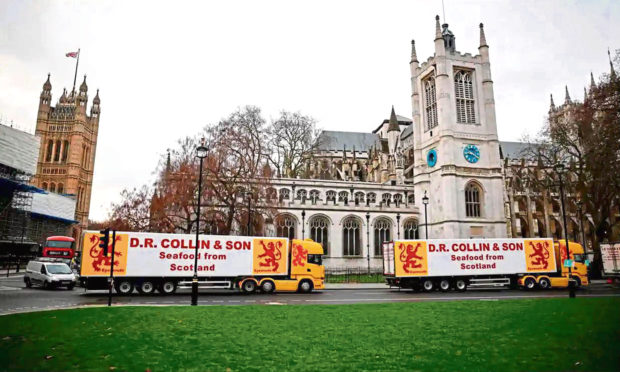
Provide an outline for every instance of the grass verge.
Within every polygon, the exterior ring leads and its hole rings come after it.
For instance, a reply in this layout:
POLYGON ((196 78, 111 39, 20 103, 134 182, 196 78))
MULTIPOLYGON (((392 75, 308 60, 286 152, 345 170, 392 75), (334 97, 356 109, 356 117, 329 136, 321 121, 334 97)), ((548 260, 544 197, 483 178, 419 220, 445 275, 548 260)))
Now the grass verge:
POLYGON ((568 370, 599 371, 620 370, 620 298, 578 298, 574 299, 550 299, 400 303, 352 305, 172 307, 131 307, 95 308, 21 314, 0 317, 0 370, 108 371, 112 370, 149 371, 194 370, 198 371, 263 370, 427 370, 564 371, 568 370))

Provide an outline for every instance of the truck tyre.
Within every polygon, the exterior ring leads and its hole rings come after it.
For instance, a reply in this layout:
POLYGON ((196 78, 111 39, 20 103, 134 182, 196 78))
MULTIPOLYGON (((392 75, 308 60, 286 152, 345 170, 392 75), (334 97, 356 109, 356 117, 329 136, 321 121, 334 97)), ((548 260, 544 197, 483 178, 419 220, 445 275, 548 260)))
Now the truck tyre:
POLYGON ((134 284, 130 281, 126 280, 121 280, 115 285, 115 289, 118 294, 123 295, 128 295, 132 293, 134 288, 134 284))
POLYGON ((455 283, 455 287, 457 291, 462 292, 466 291, 468 285, 466 280, 464 279, 457 279, 455 283))
POLYGON ((257 287, 257 285, 255 281, 251 279, 248 279, 243 282, 241 286, 242 292, 249 294, 255 292, 257 287))
POLYGON ((426 292, 430 292, 434 290, 435 288, 435 283, 430 279, 424 279, 422 283, 422 289, 426 292))
POLYGON ((25 278, 25 284, 27 288, 31 288, 32 287, 32 283, 30 279, 31 278, 25 278))
POLYGON ((439 283, 439 288, 442 292, 446 292, 450 290, 451 288, 451 284, 449 280, 447 279, 442 279, 439 283))
POLYGON ((530 277, 527 277, 524 282, 524 286, 526 290, 532 290, 536 288, 536 282, 534 278, 530 277))
POLYGON ((156 287, 152 281, 146 280, 145 280, 138 285, 137 289, 140 294, 151 294, 155 292, 156 287))
POLYGON ((581 280, 580 278, 576 276, 572 276, 572 277, 575 282, 575 288, 577 288, 581 287, 581 280))
POLYGON ((269 293, 273 293, 275 289, 275 285, 273 281, 269 280, 265 280, 261 285, 261 289, 264 293, 268 294, 269 293))
POLYGON ((298 292, 303 293, 309 293, 312 291, 313 287, 313 285, 311 281, 307 280, 302 280, 299 285, 298 290, 298 292))
POLYGON ((546 289, 550 289, 551 287, 551 283, 549 279, 544 277, 539 280, 538 285, 541 289, 545 290, 546 289))
POLYGON ((167 295, 175 293, 177 288, 176 282, 172 281, 164 281, 159 287, 158 289, 161 294, 167 295))

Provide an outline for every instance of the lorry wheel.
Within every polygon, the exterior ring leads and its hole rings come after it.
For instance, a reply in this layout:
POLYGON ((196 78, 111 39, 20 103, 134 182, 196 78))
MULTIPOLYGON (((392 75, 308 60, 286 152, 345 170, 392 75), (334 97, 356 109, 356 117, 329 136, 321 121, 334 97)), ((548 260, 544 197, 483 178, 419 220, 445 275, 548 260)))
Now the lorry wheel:
POLYGON ((149 281, 142 281, 144 282, 140 283, 137 289, 140 294, 152 294, 155 290, 156 287, 153 282, 149 281))
POLYGON ((115 285, 115 289, 118 294, 124 295, 128 295, 132 293, 134 288, 134 284, 130 281, 126 280, 122 280, 115 285))
POLYGON ((167 295, 175 293, 175 292, 177 288, 176 283, 173 281, 164 281, 160 286, 158 289, 161 294, 167 295))
POLYGON ((308 280, 302 280, 299 285, 298 291, 301 293, 309 293, 312 291, 313 287, 312 283, 308 280))
POLYGON ((426 292, 430 292, 434 290, 435 286, 434 282, 432 280, 428 279, 427 279, 423 281, 422 286, 423 290, 426 292))
POLYGON ((273 281, 267 280, 261 284, 261 290, 265 293, 273 293, 275 289, 275 285, 273 281))
POLYGON ((525 288, 528 290, 532 290, 536 288, 536 282, 534 278, 529 277, 525 279, 524 284, 525 288))
POLYGON ((551 283, 549 279, 544 277, 540 279, 538 283, 539 287, 544 290, 544 289, 548 289, 551 288, 551 283))
POLYGON ((450 290, 451 286, 450 281, 447 279, 442 279, 439 283, 439 287, 441 291, 446 292, 450 290))
POLYGON ((243 282, 241 288, 244 293, 248 293, 248 294, 252 293, 256 291, 257 285, 255 281, 250 279, 243 282))
POLYGON ((581 287, 581 281, 579 277, 574 276, 572 277, 575 282, 575 288, 577 288, 581 287))
POLYGON ((458 279, 455 283, 455 287, 457 291, 462 292, 466 291, 467 287, 467 281, 463 279, 458 279))

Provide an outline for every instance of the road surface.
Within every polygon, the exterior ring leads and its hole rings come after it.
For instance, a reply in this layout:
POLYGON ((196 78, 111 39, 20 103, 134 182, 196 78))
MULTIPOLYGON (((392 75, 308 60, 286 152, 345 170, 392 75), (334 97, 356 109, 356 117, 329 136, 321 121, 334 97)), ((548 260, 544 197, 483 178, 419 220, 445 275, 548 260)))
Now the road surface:
MULTIPOLYGON (((567 290, 526 291, 505 289, 483 290, 469 290, 465 292, 439 292, 423 293, 406 290, 390 289, 386 286, 385 288, 369 288, 325 290, 308 294, 286 293, 244 295, 232 290, 200 291, 199 305, 288 305, 311 304, 343 304, 436 301, 456 301, 461 300, 494 301, 522 298, 539 298, 568 297, 567 290)), ((77 286, 72 292, 64 288, 60 289, 46 290, 39 288, 25 288, 22 275, 8 278, 0 278, 0 315, 14 313, 107 304, 107 291, 87 291, 77 286)), ((176 294, 168 296, 151 295, 113 296, 113 305, 188 305, 190 301, 190 290, 180 289, 176 294)), ((614 288, 610 285, 599 283, 577 290, 577 297, 620 297, 620 288, 614 288)))

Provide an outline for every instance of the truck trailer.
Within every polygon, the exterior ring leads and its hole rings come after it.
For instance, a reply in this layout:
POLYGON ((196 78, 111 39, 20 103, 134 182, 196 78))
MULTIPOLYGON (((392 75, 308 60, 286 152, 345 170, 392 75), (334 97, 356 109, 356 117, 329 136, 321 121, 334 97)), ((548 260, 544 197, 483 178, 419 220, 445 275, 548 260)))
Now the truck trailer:
POLYGON ((567 261, 565 242, 554 243, 552 239, 538 238, 526 239, 447 239, 425 240, 400 240, 383 244, 383 257, 384 275, 388 285, 416 290, 431 291, 438 289, 442 291, 456 290, 463 291, 471 287, 501 287, 505 286, 522 287, 527 289, 561 287, 567 287, 571 278, 577 286, 588 285, 587 264, 582 246, 573 242, 569 242, 570 257, 567 261), (572 270, 569 277, 569 265, 572 270))
MULTIPOLYGON (((197 272, 199 280, 199 288, 210 288, 237 289, 245 293, 251 293, 259 289, 266 293, 277 291, 292 291, 307 292, 324 288, 325 271, 322 262, 323 247, 309 239, 303 240, 269 237, 252 237, 200 235, 198 241, 197 272)), ((195 262, 196 240, 195 235, 127 232, 116 232, 114 258, 110 248, 106 256, 99 246, 100 234, 95 231, 86 231, 83 236, 83 251, 80 272, 80 283, 87 289, 108 289, 110 273, 113 261, 114 288, 118 294, 127 295, 136 290, 141 294, 149 294, 157 290, 163 294, 172 294, 179 288, 191 288, 195 262)))
POLYGON ((607 279, 611 283, 620 284, 620 242, 613 242, 609 243, 601 243, 600 246, 603 269, 602 273, 603 277, 607 279))

